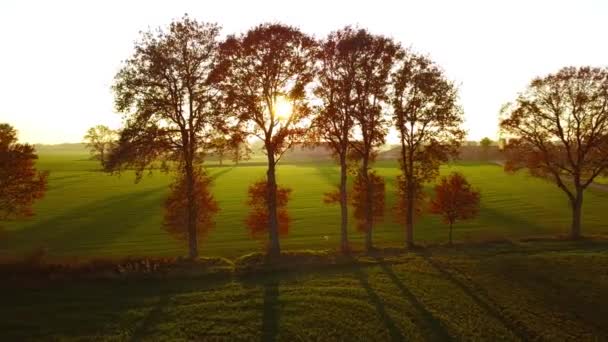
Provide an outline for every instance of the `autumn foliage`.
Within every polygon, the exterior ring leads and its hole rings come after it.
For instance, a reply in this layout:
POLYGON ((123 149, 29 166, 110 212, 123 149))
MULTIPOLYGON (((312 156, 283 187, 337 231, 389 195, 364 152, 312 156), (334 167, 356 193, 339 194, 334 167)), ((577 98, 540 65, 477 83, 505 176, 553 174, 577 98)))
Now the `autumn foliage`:
POLYGON ((36 170, 35 165, 35 161, 38 157, 35 153, 34 147, 30 145, 17 143, 17 131, 8 124, 0 124, 0 221, 29 216, 33 215, 32 204, 37 200, 43 197, 47 188, 47 184, 48 172, 41 172, 36 170))
MULTIPOLYGON (((247 203, 251 209, 250 213, 246 219, 246 224, 251 236, 255 238, 261 238, 268 236, 269 222, 269 217, 267 201, 267 188, 268 184, 266 180, 262 179, 252 184, 248 190, 248 199, 247 203)), ((277 212, 278 224, 278 232, 280 236, 285 236, 289 233, 290 218, 287 210, 287 206, 292 190, 289 188, 277 186, 276 193, 277 212)))
POLYGON ((449 243, 452 244, 452 228, 454 223, 458 220, 465 220, 474 218, 478 214, 480 202, 480 193, 472 188, 462 174, 456 172, 446 177, 442 177, 439 183, 435 188, 435 197, 430 204, 430 212, 441 216, 444 222, 450 225, 449 243))
MULTIPOLYGON (((397 202, 394 207, 395 215, 398 223, 403 224, 407 223, 408 207, 408 203, 407 188, 408 190, 407 178, 402 175, 397 175, 397 185, 396 189, 397 193, 397 202)), ((413 222, 423 214, 427 206, 427 200, 426 195, 423 190, 423 186, 419 182, 415 182, 414 189, 413 222)))
MULTIPOLYGON (((187 184, 187 179, 184 174, 180 174, 170 188, 170 193, 164 203, 165 211, 163 226, 164 229, 179 240, 188 241, 188 201, 186 188, 187 184)), ((213 197, 210 188, 212 179, 203 171, 198 170, 194 175, 194 194, 195 204, 197 240, 201 241, 207 236, 209 231, 213 228, 215 223, 213 219, 219 210, 219 206, 213 197)))
POLYGON ((381 221, 384 215, 385 199, 385 183, 383 178, 378 175, 375 171, 369 171, 367 175, 368 179, 367 182, 364 174, 360 173, 354 178, 351 200, 354 210, 354 217, 357 223, 357 229, 362 232, 366 232, 367 227, 366 220, 368 209, 371 213, 372 224, 375 222, 381 221), (367 191, 367 184, 370 184, 371 188, 370 192, 367 191), (371 192, 371 201, 368 201, 368 197, 367 194, 371 192), (367 203, 371 203, 371 208, 367 208, 367 203))

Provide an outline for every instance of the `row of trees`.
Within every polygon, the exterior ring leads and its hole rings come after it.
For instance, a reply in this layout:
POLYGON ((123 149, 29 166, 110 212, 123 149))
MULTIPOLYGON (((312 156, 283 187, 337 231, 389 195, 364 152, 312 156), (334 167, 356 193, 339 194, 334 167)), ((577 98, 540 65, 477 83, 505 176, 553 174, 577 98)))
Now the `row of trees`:
MULTIPOLYGON (((217 137, 213 138, 205 148, 205 151, 214 155, 217 159, 220 166, 223 165, 223 161, 229 158, 236 166, 242 161, 250 159, 252 151, 244 136, 235 135, 228 137, 219 134, 217 137)), ((92 159, 100 161, 102 167, 105 163, 109 152, 116 146, 119 135, 119 131, 110 129, 107 125, 97 125, 88 129, 84 137, 85 146, 90 152, 92 159)))
MULTIPOLYGON (((125 114, 126 124, 104 166, 109 172, 134 167, 138 178, 156 160, 174 160, 178 173, 175 188, 183 190, 184 224, 191 258, 198 254, 197 227, 210 202, 197 198, 210 183, 200 163, 218 136, 227 141, 255 136, 262 141, 268 167, 265 179, 250 187, 250 192, 262 196, 256 216, 267 227, 269 255, 280 254, 279 237, 283 196, 290 193, 277 185, 276 168, 284 153, 295 143, 318 142, 329 144, 340 166, 340 185, 326 198, 341 203, 341 248, 345 253, 349 250, 348 235, 349 203, 356 203, 354 215, 366 236, 366 249, 372 249, 374 218, 381 209, 374 199, 383 197, 384 181, 371 168, 391 125, 398 132, 400 147, 400 174, 397 184, 406 245, 414 245, 414 220, 424 201, 423 184, 437 178, 440 164, 456 156, 465 134, 461 127, 463 116, 457 101, 457 88, 431 60, 403 48, 392 39, 348 26, 317 41, 296 28, 279 24, 261 24, 242 34, 219 39, 220 29, 217 25, 198 22, 185 16, 164 30, 144 33, 135 46, 135 51, 116 76, 114 87, 117 109, 125 114), (349 170, 354 170, 353 194, 347 190, 349 170)), ((516 103, 505 107, 501 128, 510 136, 508 170, 526 166, 538 174, 551 174, 573 202, 573 237, 579 237, 582 192, 607 166, 606 148, 608 135, 606 69, 573 68, 534 82, 516 103), (573 182, 564 181, 564 176, 571 177, 573 182)))
POLYGON ((201 205, 196 198, 196 184, 206 184, 200 163, 207 149, 218 136, 258 137, 263 143, 268 165, 263 202, 267 216, 268 252, 272 255, 280 254, 278 188, 276 176, 276 166, 285 152, 295 143, 316 141, 329 143, 340 164, 341 176, 337 199, 341 207, 342 251, 348 251, 348 169, 354 169, 359 206, 355 213, 366 236, 366 247, 371 250, 374 221, 374 198, 383 186, 383 180, 372 171, 373 162, 391 124, 398 129, 401 145, 401 175, 398 183, 402 199, 407 245, 413 246, 413 220, 416 200, 422 197, 422 184, 435 178, 440 164, 455 155, 465 133, 461 128, 462 112, 457 104, 457 90, 453 83, 447 80, 439 67, 427 58, 406 50, 390 38, 372 34, 365 30, 348 27, 332 33, 325 39, 317 41, 296 28, 277 24, 262 24, 239 36, 231 35, 220 42, 218 25, 197 22, 186 16, 168 26, 168 30, 144 33, 135 47, 135 52, 116 76, 114 88, 117 109, 125 114, 126 124, 105 165, 108 171, 119 171, 124 168, 136 168, 138 177, 154 161, 161 159, 176 161, 186 196, 185 216, 191 257, 197 256, 197 223, 201 205))

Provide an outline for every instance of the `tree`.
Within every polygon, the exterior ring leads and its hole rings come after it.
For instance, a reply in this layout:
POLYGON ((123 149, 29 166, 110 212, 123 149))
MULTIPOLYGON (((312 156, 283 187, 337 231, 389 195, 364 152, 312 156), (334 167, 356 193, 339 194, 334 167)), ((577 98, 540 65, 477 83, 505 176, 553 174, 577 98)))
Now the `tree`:
POLYGON ((223 161, 226 155, 231 148, 229 139, 223 136, 218 136, 213 138, 210 143, 208 148, 212 150, 215 156, 218 158, 219 164, 221 166, 223 165, 223 161))
POLYGON ((489 149, 493 143, 493 142, 490 138, 486 137, 484 137, 484 138, 480 140, 480 145, 482 149, 483 153, 483 159, 488 159, 489 153, 489 149))
MULTIPOLYGON (((268 206, 266 202, 268 198, 267 193, 267 182, 265 178, 251 185, 248 190, 248 199, 247 204, 250 206, 251 210, 246 220, 246 224, 252 237, 257 238, 268 236, 269 222, 268 206)), ((279 231, 277 232, 281 236, 286 236, 289 231, 290 220, 287 208, 288 201, 292 190, 285 187, 277 186, 277 201, 276 205, 279 231)))
POLYGON ((462 174, 455 172, 447 177, 442 177, 439 183, 435 187, 435 197, 430 204, 430 211, 435 214, 440 215, 445 223, 449 225, 449 245, 452 245, 452 232, 454 223, 458 220, 465 220, 475 218, 479 212, 480 200, 480 193, 474 190, 462 174))
POLYGON ((340 182, 337 193, 327 193, 325 199, 325 203, 340 203, 341 213, 341 249, 343 253, 349 252, 348 231, 348 201, 347 186, 349 165, 347 165, 350 153, 350 145, 352 140, 354 126, 353 113, 357 110, 355 87, 359 75, 355 66, 365 51, 359 49, 357 42, 358 32, 350 27, 346 27, 341 30, 333 32, 322 42, 317 54, 318 65, 317 72, 317 84, 314 90, 315 95, 322 103, 315 108, 317 114, 314 124, 316 137, 321 143, 325 143, 330 147, 340 166, 340 182))
POLYGON ((135 168, 138 181, 141 177, 143 170, 159 159, 177 161, 177 171, 184 174, 187 203, 187 226, 190 258, 198 257, 197 228, 199 205, 196 195, 196 165, 205 153, 200 152, 218 132, 225 131, 229 120, 221 107, 222 95, 217 86, 222 74, 218 61, 218 45, 217 38, 220 28, 214 24, 200 23, 185 16, 180 20, 172 22, 167 30, 143 33, 141 40, 136 43, 134 55, 129 59, 115 77, 114 91, 117 110, 125 114, 126 126, 121 132, 119 141, 106 162, 107 171, 118 171, 127 167, 135 168))
POLYGON ((117 132, 104 125, 97 125, 89 129, 84 137, 85 141, 85 145, 90 151, 92 158, 101 162, 102 166, 105 164, 107 155, 112 148, 115 144, 117 139, 117 132))
POLYGON ((462 112, 457 104, 457 90, 453 83, 447 80, 440 68, 426 57, 406 52, 399 62, 399 66, 393 75, 393 92, 392 96, 393 114, 393 121, 398 131, 401 148, 400 162, 401 176, 397 183, 401 188, 398 193, 406 198, 400 199, 405 206, 405 238, 407 247, 414 247, 414 218, 417 204, 424 198, 420 192, 424 183, 431 181, 437 177, 440 164, 458 155, 458 149, 466 133, 459 127, 463 121, 462 112))
POLYGON ((244 134, 235 134, 231 137, 230 142, 232 160, 235 165, 239 165, 240 161, 248 160, 251 158, 252 150, 247 142, 244 134))
POLYGON ((33 215, 32 205, 37 200, 41 199, 44 195, 47 189, 48 172, 41 172, 36 170, 35 166, 35 162, 37 158, 34 147, 28 144, 19 144, 17 141, 17 131, 11 126, 7 124, 0 124, 0 221, 4 221, 17 218, 26 217, 33 215))
MULTIPOLYGON (((170 193, 164 204, 165 210, 163 226, 166 231, 180 240, 188 241, 189 235, 187 218, 188 220, 187 176, 182 172, 178 172, 175 180, 170 189, 170 193)), ((212 179, 200 168, 194 170, 194 187, 193 191, 195 200, 197 204, 196 223, 197 238, 200 242, 207 236, 209 231, 215 224, 213 218, 219 210, 219 206, 212 196, 210 188, 212 179)))
POLYGON ((354 78, 355 82, 353 89, 354 97, 354 111, 351 115, 356 125, 356 133, 361 138, 357 141, 351 141, 350 146, 355 159, 360 160, 360 166, 357 177, 361 177, 361 181, 366 184, 365 189, 364 217, 365 247, 368 251, 373 248, 372 235, 374 208, 373 200, 375 196, 373 179, 370 175, 371 166, 376 156, 378 147, 384 144, 388 129, 384 106, 388 98, 388 92, 389 78, 393 62, 399 51, 398 47, 391 39, 381 36, 371 34, 365 30, 361 29, 355 33, 351 43, 356 51, 352 52, 357 56, 352 63, 355 74, 354 78))
POLYGON ((311 111, 307 104, 307 88, 314 76, 314 65, 315 41, 295 28, 278 24, 262 24, 237 37, 228 37, 222 47, 224 59, 228 69, 228 79, 224 84, 229 95, 230 109, 236 113, 245 125, 247 131, 263 141, 268 167, 266 175, 267 181, 267 198, 265 202, 268 207, 269 241, 268 251, 271 256, 280 255, 279 233, 279 223, 277 213, 277 195, 276 166, 285 152, 307 132, 311 111))
POLYGON ((519 95, 515 102, 503 107, 501 124, 501 130, 510 137, 505 149, 507 157, 505 169, 511 172, 525 167, 534 175, 553 179, 557 186, 567 195, 572 209, 571 238, 576 239, 580 238, 582 209, 584 191, 594 180, 597 176, 608 169, 608 68, 575 67, 566 67, 556 73, 534 79, 525 91, 519 95))
POLYGON ((383 178, 378 175, 375 171, 370 171, 367 175, 367 180, 362 173, 357 174, 353 182, 352 203, 354 210, 354 217, 357 222, 357 229, 362 232, 366 233, 374 223, 380 221, 384 217, 385 199, 385 184, 383 178), (370 207, 371 202, 371 225, 370 222, 368 209, 370 207), (368 191, 371 182, 372 192, 368 191), (371 194, 373 197, 370 199, 367 197, 371 194))

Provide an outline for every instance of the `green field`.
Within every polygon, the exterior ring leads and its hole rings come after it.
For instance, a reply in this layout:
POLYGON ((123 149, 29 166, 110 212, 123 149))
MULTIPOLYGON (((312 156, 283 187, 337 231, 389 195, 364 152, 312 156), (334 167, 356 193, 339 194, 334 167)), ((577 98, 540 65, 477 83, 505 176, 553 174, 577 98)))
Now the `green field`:
MULTIPOLYGON (((161 229, 162 203, 172 176, 158 172, 144 178, 139 184, 134 184, 133 174, 128 172, 120 176, 110 175, 97 171, 98 165, 83 154, 49 153, 40 155, 39 169, 50 170, 49 190, 45 198, 35 205, 36 217, 6 224, 4 238, 0 239, 0 256, 19 256, 37 248, 46 248, 50 257, 96 257, 184 255, 186 248, 161 229)), ((514 239, 529 236, 566 234, 569 226, 570 212, 565 195, 553 185, 543 180, 528 177, 524 174, 508 175, 498 166, 487 164, 455 164, 442 167, 443 174, 453 171, 461 171, 482 192, 482 207, 478 219, 455 226, 454 237, 456 241, 483 241, 507 238, 514 239)), ((338 182, 338 168, 329 162, 312 163, 280 164, 278 170, 279 183, 293 187, 293 199, 288 206, 294 220, 289 236, 281 240, 282 246, 288 249, 333 249, 339 245, 339 207, 323 205, 322 195, 338 182)), ((248 184, 264 176, 265 167, 262 162, 251 162, 237 167, 210 165, 208 169, 214 178, 214 191, 221 208, 216 226, 200 249, 202 254, 233 257, 261 249, 263 242, 250 239, 244 224, 247 209, 245 203, 248 184)), ((387 205, 386 218, 374 231, 374 242, 380 246, 400 246, 403 240, 403 228, 396 223, 391 209, 395 201, 394 181, 398 172, 396 162, 383 161, 376 164, 377 171, 387 179, 387 205)), ((604 234, 608 232, 608 193, 590 189, 585 196, 583 234, 604 234)), ((426 216, 416 226, 415 235, 418 242, 429 243, 446 242, 448 229, 435 217, 426 216)), ((362 235, 352 228, 350 236, 356 247, 361 247, 362 235)))
POLYGON ((239 277, 205 278, 82 280, 43 282, 0 283, 3 298, 0 307, 0 334, 4 341, 36 340, 155 341, 167 340, 176 341, 208 340, 215 341, 255 340, 270 341, 440 341, 455 340, 478 341, 603 341, 608 337, 608 247, 606 240, 594 242, 543 242, 425 249, 418 252, 379 257, 361 257, 353 264, 333 269, 301 271, 243 278, 239 277))

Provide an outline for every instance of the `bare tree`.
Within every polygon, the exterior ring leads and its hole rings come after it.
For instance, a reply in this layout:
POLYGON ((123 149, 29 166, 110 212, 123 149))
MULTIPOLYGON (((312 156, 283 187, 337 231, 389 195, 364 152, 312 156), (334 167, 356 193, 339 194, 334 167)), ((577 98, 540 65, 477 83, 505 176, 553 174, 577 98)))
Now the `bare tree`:
POLYGON ((580 238, 582 209, 584 191, 597 177, 608 169, 608 68, 577 67, 566 67, 556 73, 534 79, 515 102, 503 107, 502 114, 501 128, 510 138, 506 147, 507 157, 506 169, 510 171, 526 168, 534 175, 551 178, 568 197, 572 211, 572 219, 570 235, 573 239, 580 238))

